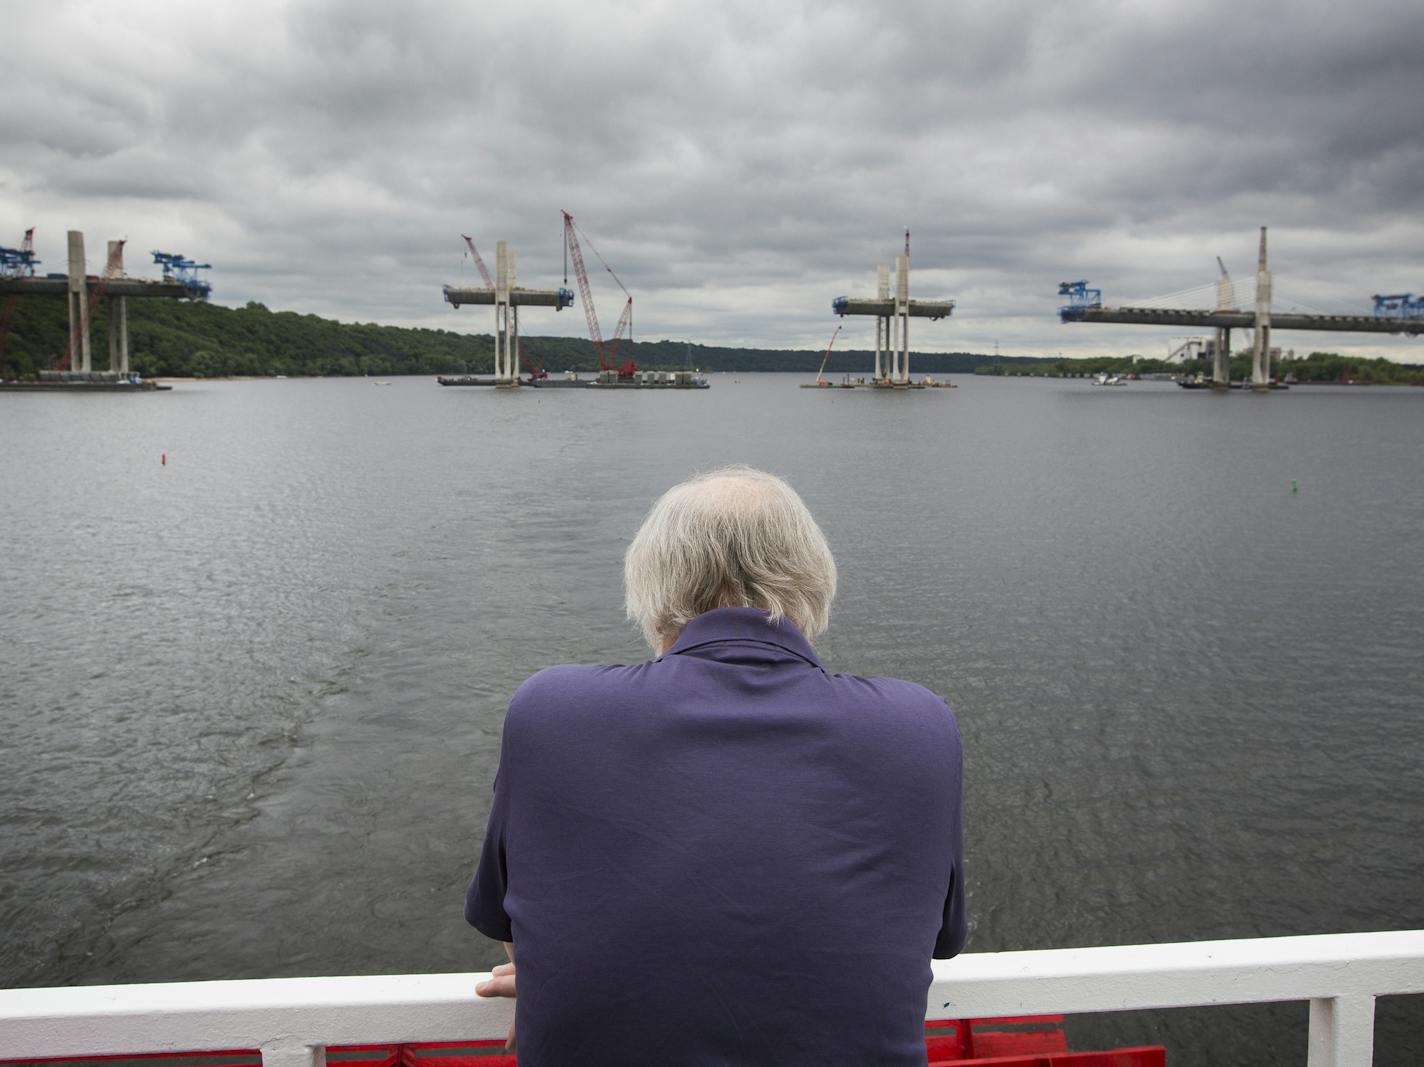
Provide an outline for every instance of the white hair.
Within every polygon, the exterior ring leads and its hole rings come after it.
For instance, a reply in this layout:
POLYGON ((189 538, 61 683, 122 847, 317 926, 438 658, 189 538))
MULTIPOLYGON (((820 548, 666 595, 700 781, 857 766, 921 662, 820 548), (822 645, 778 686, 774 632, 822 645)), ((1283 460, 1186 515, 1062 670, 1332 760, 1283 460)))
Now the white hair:
POLYGON ((772 622, 787 618, 812 641, 826 629, 837 580, 836 567, 823 533, 797 493, 782 478, 738 464, 702 474, 669 489, 654 505, 625 553, 624 576, 626 609, 656 653, 696 616, 718 607, 752 607, 767 611, 772 622))

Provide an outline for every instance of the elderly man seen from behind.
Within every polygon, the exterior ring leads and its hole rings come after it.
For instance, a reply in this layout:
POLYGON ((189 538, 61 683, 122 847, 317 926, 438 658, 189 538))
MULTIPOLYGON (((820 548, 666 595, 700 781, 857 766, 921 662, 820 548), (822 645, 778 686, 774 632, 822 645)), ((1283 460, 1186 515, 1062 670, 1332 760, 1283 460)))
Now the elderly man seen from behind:
MULTIPOLYGON (((680 483, 658 499, 625 555, 626 602, 656 657, 632 666, 557 666, 525 681, 509 703, 486 840, 466 902, 466 919, 483 933, 511 945, 521 1067, 572 1064, 926 1064, 923 1025, 931 959, 954 956, 966 942, 961 823, 961 750, 955 719, 943 700, 912 682, 828 673, 810 643, 826 629, 837 570, 821 530, 797 494, 779 477, 733 466, 680 483)), ((512 963, 479 989, 482 995, 515 995, 512 963)))

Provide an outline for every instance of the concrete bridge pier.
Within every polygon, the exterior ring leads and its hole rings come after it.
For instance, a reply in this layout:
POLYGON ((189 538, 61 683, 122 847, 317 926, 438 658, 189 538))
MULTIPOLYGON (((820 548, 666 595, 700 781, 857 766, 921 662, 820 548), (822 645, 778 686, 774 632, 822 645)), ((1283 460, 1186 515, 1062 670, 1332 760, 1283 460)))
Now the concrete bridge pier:
MULTIPOLYGON (((886 316, 876 316, 876 343, 874 381, 881 381, 889 376, 888 370, 882 369, 882 344, 885 351, 885 362, 888 363, 890 344, 890 319, 886 316)), ((878 268, 878 297, 881 302, 888 301, 890 297, 888 267, 881 264, 878 268)))
POLYGON ((1253 367, 1252 372, 1252 390, 1263 391, 1269 389, 1271 275, 1267 267, 1267 228, 1263 226, 1260 232, 1255 310, 1253 367))
POLYGON ((518 376, 517 355, 514 347, 517 343, 517 308, 511 304, 510 294, 514 281, 514 259, 507 246, 507 241, 497 241, 496 254, 495 304, 496 316, 495 359, 495 383, 497 387, 516 387, 519 383, 518 376))
POLYGON ((1212 384, 1214 388, 1224 390, 1229 387, 1230 365, 1230 349, 1231 327, 1218 327, 1215 332, 1214 355, 1212 384))
MULTIPOLYGON (((127 297, 110 297, 110 306, 108 328, 109 370, 127 376, 130 370, 127 319, 127 297)), ((123 256, 124 241, 108 241, 108 258, 105 273, 110 278, 124 277, 123 256)))
POLYGON ((909 381, 908 355, 909 305, 908 289, 909 261, 908 255, 897 255, 896 268, 896 291, 895 304, 896 336, 896 350, 893 362, 892 385, 906 385, 909 381))
POLYGON ((72 360, 71 370, 88 373, 91 369, 91 351, 88 327, 87 288, 83 233, 79 231, 67 231, 68 257, 68 319, 72 360))

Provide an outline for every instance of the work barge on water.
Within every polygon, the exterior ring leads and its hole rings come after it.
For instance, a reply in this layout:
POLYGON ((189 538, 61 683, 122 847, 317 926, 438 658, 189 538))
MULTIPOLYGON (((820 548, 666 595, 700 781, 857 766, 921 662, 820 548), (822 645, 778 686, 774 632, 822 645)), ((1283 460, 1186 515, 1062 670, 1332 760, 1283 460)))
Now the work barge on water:
POLYGON ((876 297, 837 297, 832 302, 832 312, 838 316, 870 316, 876 319, 876 332, 873 373, 871 377, 845 375, 838 381, 826 380, 824 373, 831 349, 841 326, 833 333, 815 381, 800 387, 810 389, 924 390, 956 388, 953 383, 925 376, 916 381, 909 376, 909 323, 911 318, 922 318, 934 321, 951 317, 955 306, 954 300, 917 300, 909 297, 910 235, 908 228, 905 233, 904 251, 896 257, 894 286, 892 290, 888 265, 879 265, 876 297))
POLYGON ((625 334, 631 342, 633 298, 595 248, 594 252, 627 298, 613 337, 605 343, 599 324, 576 225, 570 213, 564 212, 565 287, 554 289, 529 289, 516 285, 517 257, 504 240, 497 241, 495 272, 491 276, 471 236, 461 235, 484 283, 480 286, 444 286, 444 300, 454 308, 466 305, 491 306, 495 309, 495 343, 493 376, 467 375, 437 377, 441 386, 486 386, 503 389, 526 387, 560 389, 632 390, 701 390, 710 387, 705 375, 693 370, 641 370, 631 359, 619 365, 616 352, 625 334), (567 286, 568 263, 572 262, 589 331, 599 365, 598 374, 587 378, 572 370, 558 377, 551 376, 539 363, 524 358, 519 345, 519 311, 521 307, 552 307, 556 312, 573 304, 574 294, 567 286))

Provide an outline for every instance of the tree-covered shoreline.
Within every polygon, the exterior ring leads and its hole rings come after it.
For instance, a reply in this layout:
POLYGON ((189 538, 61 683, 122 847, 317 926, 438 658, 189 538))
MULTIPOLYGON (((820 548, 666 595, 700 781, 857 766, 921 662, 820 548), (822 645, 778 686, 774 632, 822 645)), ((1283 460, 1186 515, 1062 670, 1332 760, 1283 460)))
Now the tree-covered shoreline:
MULTIPOLYGON (((141 375, 159 377, 228 377, 492 374, 494 346, 492 335, 337 321, 289 311, 274 312, 254 301, 241 308, 160 300, 129 300, 130 368, 141 375)), ((973 352, 915 353, 911 363, 915 373, 1056 376, 1138 372, 1211 373, 1205 360, 1184 365, 1127 356, 1065 360, 1053 357, 1003 357, 973 352)), ((814 373, 821 366, 823 351, 727 347, 664 340, 622 344, 617 360, 631 359, 649 370, 694 367, 704 371, 773 371, 814 373)), ((25 297, 17 302, 0 365, 0 379, 28 379, 57 364, 65 351, 67 330, 64 300, 25 297)), ((1307 359, 1281 362, 1279 374, 1294 373, 1299 381, 1368 381, 1424 385, 1424 367, 1314 352, 1307 359)), ((520 339, 525 361, 553 372, 598 369, 593 344, 582 338, 526 336, 520 339)), ((868 374, 874 354, 863 350, 832 351, 826 375, 868 374)), ((97 310, 90 328, 94 367, 107 368, 107 328, 111 302, 105 301, 97 310)), ((1249 376, 1249 354, 1233 358, 1233 378, 1249 376)))

